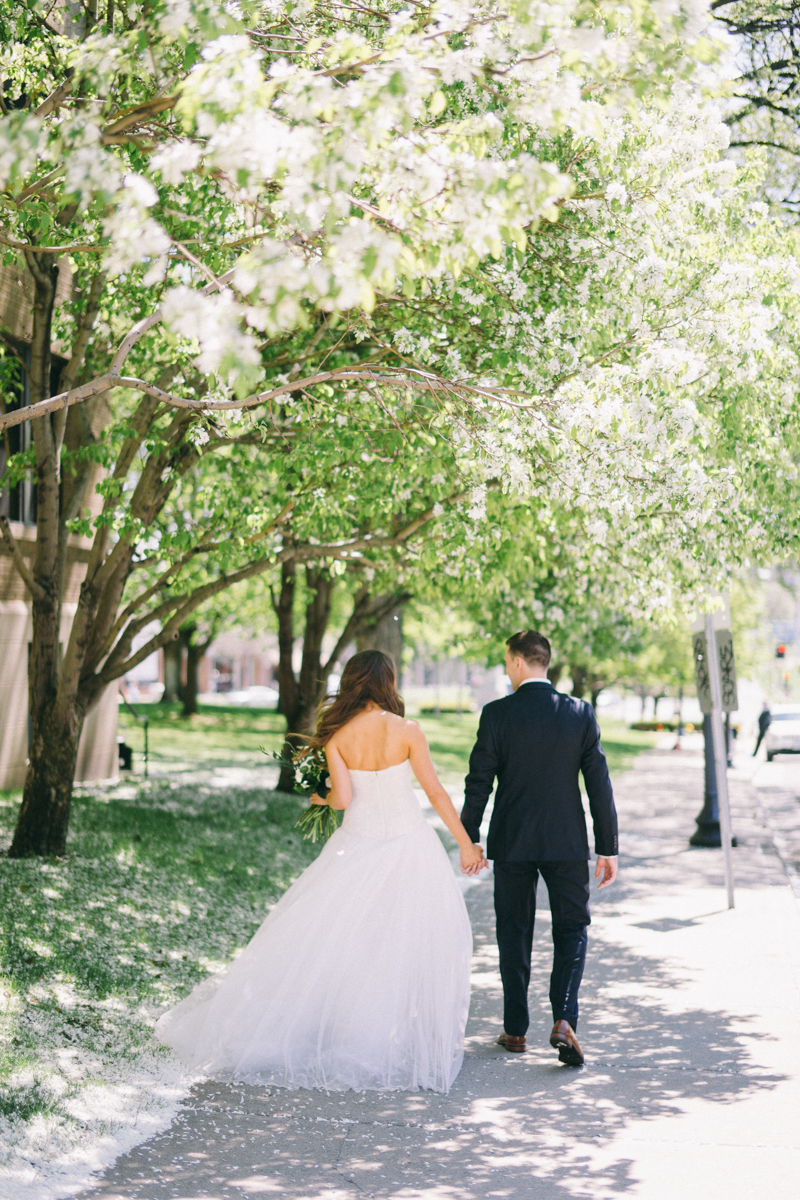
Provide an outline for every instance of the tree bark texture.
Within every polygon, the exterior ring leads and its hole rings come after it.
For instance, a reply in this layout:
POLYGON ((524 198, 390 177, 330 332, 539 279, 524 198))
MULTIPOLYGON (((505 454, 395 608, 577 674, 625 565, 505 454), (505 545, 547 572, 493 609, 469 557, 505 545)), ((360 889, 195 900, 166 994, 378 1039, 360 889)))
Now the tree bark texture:
POLYGON ((570 674, 572 681, 572 695, 577 698, 582 699, 587 689, 588 673, 586 669, 577 665, 570 665, 570 674))
POLYGON ((198 710, 199 676, 199 665, 217 634, 220 622, 212 619, 211 625, 202 641, 197 640, 198 628, 196 622, 192 621, 183 626, 180 631, 181 660, 185 665, 185 681, 183 677, 183 671, 179 671, 179 696, 183 706, 182 713, 184 717, 195 715, 198 710))
POLYGON ((182 713, 184 717, 195 715, 198 711, 199 673, 199 665, 208 647, 208 642, 199 644, 189 640, 186 645, 186 682, 182 684, 180 693, 183 706, 182 713))
POLYGON ((176 639, 166 642, 162 649, 163 654, 164 688, 159 704, 166 706, 177 702, 180 698, 181 678, 181 666, 183 647, 181 640, 176 639))
MULTIPOLYGON (((295 636, 294 629, 294 609, 296 589, 296 566, 292 560, 282 565, 280 594, 273 601, 278 621, 279 658, 278 671, 279 699, 278 709, 286 719, 286 736, 282 750, 283 758, 289 760, 297 752, 303 736, 312 732, 317 708, 325 693, 327 676, 334 662, 322 663, 322 644, 330 618, 334 581, 330 573, 315 565, 306 567, 307 599, 306 603, 302 654, 299 675, 295 673, 293 661, 295 636)), ((294 773, 292 766, 282 766, 277 790, 292 792, 294 783, 294 773)))
POLYGON ((557 687, 564 669, 564 665, 560 663, 554 663, 548 668, 547 675, 548 679, 554 687, 557 687))
MULTIPOLYGON (((65 421, 58 413, 33 422, 37 499, 37 541, 31 566, 32 620, 32 641, 28 664, 28 693, 30 732, 29 757, 21 807, 9 856, 62 855, 65 851, 77 750, 84 716, 78 706, 59 704, 61 664, 60 632, 64 563, 59 554, 60 478, 60 454, 65 421)), ((33 320, 30 369, 30 401, 33 405, 49 395, 51 366, 51 328, 58 276, 58 263, 54 256, 28 252, 25 257, 34 282, 33 320)))
POLYGON ((83 724, 83 715, 76 712, 69 714, 66 720, 56 720, 51 707, 33 723, 29 763, 17 826, 8 857, 59 856, 65 853, 71 805, 72 788, 76 766, 78 745, 83 724))

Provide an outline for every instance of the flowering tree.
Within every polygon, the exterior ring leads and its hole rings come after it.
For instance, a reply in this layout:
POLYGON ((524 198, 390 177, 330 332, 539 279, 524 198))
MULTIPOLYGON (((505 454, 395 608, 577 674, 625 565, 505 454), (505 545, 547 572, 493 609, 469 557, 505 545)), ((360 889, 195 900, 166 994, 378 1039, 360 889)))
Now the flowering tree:
POLYGON ((642 565, 627 599, 668 587, 688 546, 694 578, 715 556, 720 542, 742 554, 742 520, 770 528, 762 495, 738 490, 731 449, 708 416, 733 397, 769 425, 785 374, 797 369, 793 349, 772 336, 779 315, 761 302, 788 278, 785 260, 754 250, 743 180, 719 158, 721 123, 679 79, 694 32, 682 16, 647 4, 522 3, 513 7, 445 2, 410 10, 395 3, 314 10, 273 3, 232 10, 208 0, 106 6, 104 22, 90 5, 81 20, 6 0, 0 6, 6 88, 0 131, 1 245, 30 271, 35 290, 29 408, 0 415, 2 428, 30 419, 34 451, 11 461, 8 480, 34 474, 38 499, 36 552, 29 566, 5 523, 2 534, 33 599, 30 765, 12 854, 59 853, 64 849, 76 750, 84 716, 109 684, 177 633, 198 607, 235 583, 268 571, 334 571, 385 570, 401 556, 407 568, 474 581, 484 550, 505 536, 489 519, 492 493, 582 508, 589 540, 599 548, 620 536, 642 565), (70 532, 92 537, 87 573, 62 663, 56 650, 70 532), (53 329, 74 347, 54 396, 49 387, 53 329), (72 301, 55 309, 58 273, 72 272, 72 301), (770 385, 755 392, 754 365, 768 364, 770 385), (159 631, 134 653, 134 637, 155 622, 159 631))

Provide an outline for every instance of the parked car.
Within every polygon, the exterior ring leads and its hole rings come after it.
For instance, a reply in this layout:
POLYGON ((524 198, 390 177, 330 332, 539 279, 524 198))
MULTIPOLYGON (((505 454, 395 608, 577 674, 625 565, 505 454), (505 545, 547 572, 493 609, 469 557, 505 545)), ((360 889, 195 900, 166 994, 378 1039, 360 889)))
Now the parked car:
POLYGON ((771 711, 771 722, 764 739, 767 761, 771 762, 776 754, 787 753, 800 753, 800 705, 794 704, 774 705, 771 711))

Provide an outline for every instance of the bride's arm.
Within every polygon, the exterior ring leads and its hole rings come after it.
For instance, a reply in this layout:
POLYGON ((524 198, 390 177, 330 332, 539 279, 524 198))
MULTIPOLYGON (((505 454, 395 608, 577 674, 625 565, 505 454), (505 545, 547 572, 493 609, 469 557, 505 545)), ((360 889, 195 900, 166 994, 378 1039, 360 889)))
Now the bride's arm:
POLYGON ((426 737, 420 726, 410 720, 407 724, 410 763, 415 776, 428 797, 434 809, 458 843, 461 857, 461 871, 466 874, 475 874, 487 864, 482 848, 471 840, 460 819, 449 795, 439 781, 432 761, 426 737))
POLYGON ((352 798, 352 790, 349 772, 337 748, 330 741, 325 747, 325 751, 331 786, 324 799, 316 795, 311 797, 313 803, 327 803, 332 809, 343 810, 349 806, 352 798))

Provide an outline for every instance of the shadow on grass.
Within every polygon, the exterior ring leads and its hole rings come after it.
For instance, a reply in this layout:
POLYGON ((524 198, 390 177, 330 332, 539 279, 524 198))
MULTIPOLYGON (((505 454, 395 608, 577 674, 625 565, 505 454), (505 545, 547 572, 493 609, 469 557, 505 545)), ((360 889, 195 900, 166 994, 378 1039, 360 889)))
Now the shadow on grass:
MULTIPOLYGON (((151 1053, 150 1012, 177 1001, 249 940, 273 903, 320 849, 302 840, 294 825, 304 804, 299 798, 257 789, 211 789, 179 787, 154 782, 144 788, 81 790, 75 796, 66 857, 52 860, 0 858, 0 990, 3 994, 0 1061, 0 1115, 26 1121, 38 1113, 58 1112, 65 1085, 58 1066, 65 1056, 77 1055, 87 1066, 71 1072, 70 1097, 91 1084, 94 1072, 106 1078, 139 1055, 151 1053)), ((0 799, 0 845, 9 845, 20 795, 6 792, 0 799)))

